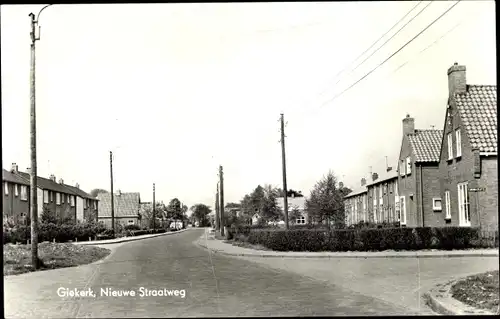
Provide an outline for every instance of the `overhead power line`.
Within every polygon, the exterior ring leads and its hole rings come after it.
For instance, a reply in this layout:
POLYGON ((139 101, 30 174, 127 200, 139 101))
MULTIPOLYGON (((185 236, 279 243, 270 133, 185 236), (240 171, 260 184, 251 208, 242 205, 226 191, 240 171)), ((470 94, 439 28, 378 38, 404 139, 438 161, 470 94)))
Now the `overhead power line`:
POLYGON ((416 35, 388 57, 378 65, 350 86, 332 98, 321 104, 320 108, 321 107, 333 101, 352 88, 359 83, 384 64, 396 55, 417 38, 438 21, 450 11, 457 5, 459 4, 461 0, 459 0, 438 17, 434 20, 416 35))
MULTIPOLYGON (((419 6, 422 1, 420 1, 414 6, 400 19, 386 32, 373 43, 363 52, 357 57, 338 73, 335 76, 332 80, 332 81, 338 78, 340 74, 344 73, 345 71, 367 52, 374 46, 391 31, 402 21, 418 6, 419 6)), ((324 94, 329 88, 330 87, 326 87, 319 95, 320 95, 324 94)))

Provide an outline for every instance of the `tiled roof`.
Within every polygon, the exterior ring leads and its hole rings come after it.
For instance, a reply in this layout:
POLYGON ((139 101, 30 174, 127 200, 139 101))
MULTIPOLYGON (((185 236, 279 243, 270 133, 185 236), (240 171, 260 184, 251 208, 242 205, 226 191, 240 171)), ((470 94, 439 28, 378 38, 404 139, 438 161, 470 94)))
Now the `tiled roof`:
POLYGON ((473 149, 479 149, 480 152, 487 153, 497 153, 497 89, 496 85, 467 85, 467 93, 457 93, 455 96, 456 105, 461 119, 466 131, 469 140, 473 149))
MULTIPOLYGON (((133 192, 135 193, 128 193, 114 194, 114 216, 117 217, 137 217, 139 212, 140 206, 140 193, 133 192)), ((98 193, 99 207, 98 218, 105 217, 111 217, 111 193, 98 193)))
POLYGON ((64 187, 69 188, 70 191, 83 198, 95 200, 97 200, 97 198, 74 186, 63 184, 64 187))
POLYGON ((370 180, 367 184, 367 186, 369 186, 383 182, 389 180, 397 178, 398 176, 397 170, 393 168, 392 170, 388 171, 386 170, 379 174, 378 173, 378 178, 374 181, 370 180))
POLYGON ((354 190, 343 198, 349 198, 358 195, 360 195, 367 192, 367 188, 366 185, 364 186, 360 186, 354 189, 352 189, 354 190))
POLYGON ((15 174, 10 171, 3 169, 2 176, 2 180, 5 181, 13 183, 15 183, 23 185, 28 185, 29 187, 30 183, 29 182, 19 176, 15 174))
MULTIPOLYGON (((37 186, 42 189, 45 190, 49 190, 58 192, 66 194, 77 195, 74 192, 62 185, 49 179, 37 176, 37 186)), ((24 172, 18 171, 18 173, 17 174, 27 181, 29 182, 30 180, 30 174, 24 172)))
POLYGON ((408 135, 408 140, 411 148, 415 156, 416 162, 439 162, 440 153, 443 134, 443 130, 428 129, 424 130, 415 130, 415 133, 408 135))

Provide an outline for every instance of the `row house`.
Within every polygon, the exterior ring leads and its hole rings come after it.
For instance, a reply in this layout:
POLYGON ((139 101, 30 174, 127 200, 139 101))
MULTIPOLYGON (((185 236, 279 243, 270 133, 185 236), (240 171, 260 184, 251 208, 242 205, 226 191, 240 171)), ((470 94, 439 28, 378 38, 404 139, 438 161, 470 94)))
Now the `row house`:
POLYGON ((353 191, 344 197, 344 206, 346 218, 346 226, 356 224, 363 221, 364 222, 369 220, 368 215, 368 190, 366 184, 366 179, 362 177, 361 181, 361 185, 358 187, 353 189, 353 191))
POLYGON ((497 90, 496 85, 468 85, 466 79, 466 67, 456 63, 447 70, 449 94, 439 156, 440 185, 440 196, 443 203, 443 209, 436 215, 435 224, 442 225, 473 227, 478 227, 488 230, 498 230, 498 194, 497 121, 497 90))
MULTIPOLYGON (((56 177, 52 174, 48 179, 37 176, 37 202, 38 218, 41 219, 44 211, 54 213, 56 218, 72 222, 82 221, 86 220, 84 212, 92 210, 97 212, 98 207, 96 198, 79 189, 78 185, 75 187, 64 184, 63 178, 56 182, 56 177), (87 207, 84 203, 88 203, 87 207)), ((4 204, 4 216, 10 216, 18 221, 23 220, 29 214, 30 198, 30 170, 28 167, 27 172, 18 171, 18 165, 13 163, 10 171, 3 170, 3 175, 9 178, 15 177, 18 182, 22 181, 24 184, 18 183, 19 189, 19 200, 14 199, 18 193, 15 187, 13 192, 14 198, 9 198, 14 204, 4 204)), ((4 177, 4 185, 9 184, 8 180, 4 177)), ((4 186, 4 194, 8 189, 4 186)))
POLYGON ((436 212, 441 212, 440 191, 439 156, 443 131, 435 129, 415 129, 415 120, 409 114, 403 120, 403 134, 399 157, 398 176, 399 205, 398 209, 400 216, 400 224, 409 227, 420 227, 436 225, 436 212))
POLYGON ((18 224, 25 224, 27 216, 29 216, 30 212, 29 198, 30 192, 30 183, 24 179, 10 171, 3 169, 2 173, 3 195, 3 221, 9 220, 13 223, 18 224))
POLYGON ((392 167, 387 167, 386 172, 385 172, 379 176, 378 173, 373 173, 371 182, 367 184, 367 207, 368 221, 375 223, 394 222, 399 220, 396 210, 396 205, 398 196, 397 183, 397 172, 392 169, 392 167))
POLYGON ((75 186, 63 184, 65 187, 70 189, 76 196, 76 217, 77 221, 98 222, 98 210, 99 202, 97 198, 87 193, 81 189, 77 182, 75 186))
POLYGON ((114 215, 115 225, 119 224, 123 226, 130 225, 140 225, 140 214, 141 206, 140 193, 137 192, 123 193, 119 189, 116 194, 106 193, 99 193, 98 196, 99 203, 98 218, 99 222, 103 222, 108 227, 112 227, 111 204, 112 195, 113 195, 114 215))

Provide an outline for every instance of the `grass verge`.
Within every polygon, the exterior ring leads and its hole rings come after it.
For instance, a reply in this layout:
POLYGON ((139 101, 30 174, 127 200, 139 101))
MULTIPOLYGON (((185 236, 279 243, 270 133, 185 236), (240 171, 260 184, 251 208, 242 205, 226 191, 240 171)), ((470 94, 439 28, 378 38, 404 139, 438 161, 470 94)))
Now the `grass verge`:
POLYGON ((461 280, 452 286, 450 291, 452 295, 452 297, 468 305, 478 308, 488 310, 494 313, 499 313, 499 272, 498 270, 468 277, 463 280, 461 280))
MULTIPOLYGON (((97 261, 109 255, 111 251, 107 249, 93 246, 81 245, 75 245, 68 243, 55 243, 45 242, 38 245, 40 268, 37 270, 46 270, 60 268, 70 267, 87 264, 97 261)), ((31 264, 31 246, 25 245, 18 245, 6 244, 3 249, 4 265, 4 276, 13 275, 35 271, 31 264)))
POLYGON ((231 244, 234 246, 251 249, 265 251, 271 251, 270 249, 262 245, 257 245, 251 244, 247 242, 243 241, 231 240, 226 240, 223 242, 231 244))

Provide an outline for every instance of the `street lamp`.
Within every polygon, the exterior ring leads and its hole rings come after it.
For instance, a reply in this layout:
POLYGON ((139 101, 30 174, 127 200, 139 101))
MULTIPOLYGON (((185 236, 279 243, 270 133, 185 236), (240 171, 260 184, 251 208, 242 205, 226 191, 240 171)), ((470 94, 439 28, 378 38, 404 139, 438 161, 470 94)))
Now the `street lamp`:
POLYGON ((28 14, 31 18, 31 57, 30 80, 30 146, 31 152, 30 156, 31 160, 30 185, 31 185, 30 194, 31 237, 32 265, 34 269, 39 269, 38 254, 38 221, 37 198, 37 172, 36 149, 36 119, 35 86, 35 42, 40 39, 40 28, 38 25, 39 18, 42 11, 52 5, 50 4, 42 8, 38 13, 35 21, 35 15, 32 13, 28 14), (38 36, 36 32, 35 26, 38 26, 38 36))

